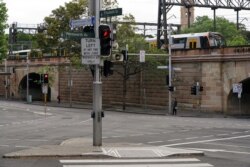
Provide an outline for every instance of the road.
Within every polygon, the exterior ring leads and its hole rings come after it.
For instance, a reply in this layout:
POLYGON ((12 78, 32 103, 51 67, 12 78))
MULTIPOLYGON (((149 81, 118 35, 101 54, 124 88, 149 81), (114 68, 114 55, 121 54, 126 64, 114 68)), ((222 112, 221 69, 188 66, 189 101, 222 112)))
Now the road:
MULTIPOLYGON (((131 143, 137 146, 144 145, 148 145, 166 147, 185 148, 204 151, 206 156, 192 157, 184 157, 183 162, 177 162, 181 159, 169 158, 173 161, 169 165, 174 167, 173 163, 176 163, 176 167, 187 166, 192 162, 195 164, 200 163, 205 166, 226 167, 250 167, 250 124, 249 119, 225 118, 206 118, 153 115, 137 114, 117 112, 105 112, 105 117, 103 120, 103 143, 131 143)), ((0 132, 1 136, 0 141, 0 154, 3 155, 11 152, 39 146, 44 145, 57 145, 68 139, 81 137, 86 138, 92 138, 92 120, 90 116, 91 111, 86 109, 82 109, 47 107, 46 113, 44 106, 31 105, 15 102, 0 101, 0 132)), ((33 167, 56 166, 60 167, 65 166, 65 162, 71 159, 56 158, 8 159, 0 158, 0 167, 33 167)), ((162 162, 150 160, 151 166, 159 166, 162 162)), ((78 166, 84 164, 84 162, 77 162, 78 166)), ((117 166, 125 162, 116 162, 117 166)), ((164 162, 165 167, 169 162, 164 162)), ((106 162, 108 167, 110 162, 106 162)))

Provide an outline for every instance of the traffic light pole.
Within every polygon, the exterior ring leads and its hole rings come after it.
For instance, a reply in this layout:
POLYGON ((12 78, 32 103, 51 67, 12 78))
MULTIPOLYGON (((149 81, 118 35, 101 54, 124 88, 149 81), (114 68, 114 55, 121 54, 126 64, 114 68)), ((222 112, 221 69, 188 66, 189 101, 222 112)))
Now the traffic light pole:
MULTIPOLYGON (((171 53, 172 55, 171 51, 171 47, 172 43, 171 36, 172 31, 171 29, 171 25, 169 25, 168 38, 169 42, 168 46, 169 54, 169 61, 168 59, 169 65, 169 69, 168 67, 169 71, 169 87, 173 86, 172 85, 172 66, 171 53)), ((172 91, 169 91, 169 114, 173 113, 172 112, 172 91)))
MULTIPOLYGON (((102 83, 100 79, 100 71, 99 64, 96 64, 95 67, 94 79, 93 86, 93 108, 94 112, 93 125, 93 146, 102 146, 102 113, 101 115, 102 109, 102 83)), ((95 0, 94 2, 95 10, 92 11, 95 11, 95 38, 98 39, 99 39, 99 35, 100 17, 100 0, 95 0)))

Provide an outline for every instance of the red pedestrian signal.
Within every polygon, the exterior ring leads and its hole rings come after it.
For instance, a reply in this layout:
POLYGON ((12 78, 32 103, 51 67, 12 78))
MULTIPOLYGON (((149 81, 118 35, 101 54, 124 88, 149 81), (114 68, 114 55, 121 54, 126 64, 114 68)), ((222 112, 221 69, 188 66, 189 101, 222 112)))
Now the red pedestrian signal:
POLYGON ((105 25, 100 25, 99 28, 99 34, 100 42, 100 46, 101 52, 100 50, 101 56, 110 56, 111 52, 111 48, 112 46, 111 41, 112 33, 110 27, 111 26, 105 25))
POLYGON ((49 83, 49 79, 48 74, 44 74, 43 80, 44 78, 44 83, 47 84, 49 83))

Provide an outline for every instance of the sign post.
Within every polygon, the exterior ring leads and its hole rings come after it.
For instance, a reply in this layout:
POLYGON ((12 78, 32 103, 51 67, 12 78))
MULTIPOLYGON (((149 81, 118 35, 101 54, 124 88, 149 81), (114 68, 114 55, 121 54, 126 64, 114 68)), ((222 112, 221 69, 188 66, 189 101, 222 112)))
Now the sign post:
POLYGON ((241 95, 243 90, 242 89, 242 83, 235 83, 237 84, 233 84, 233 93, 237 93, 239 101, 239 111, 241 115, 241 95))
POLYGON ((48 89, 48 85, 47 84, 43 84, 42 87, 42 92, 44 95, 44 110, 45 116, 46 118, 47 104, 47 97, 48 89))
MULTIPOLYGON (((101 115, 102 109, 102 83, 100 79, 100 69, 99 64, 95 64, 94 80, 93 85, 93 111, 94 115, 93 122, 93 146, 102 146, 102 113, 101 115)), ((100 0, 95 0, 95 19, 96 17, 95 24, 95 34, 96 42, 98 38, 99 40, 99 35, 100 17, 100 0)))

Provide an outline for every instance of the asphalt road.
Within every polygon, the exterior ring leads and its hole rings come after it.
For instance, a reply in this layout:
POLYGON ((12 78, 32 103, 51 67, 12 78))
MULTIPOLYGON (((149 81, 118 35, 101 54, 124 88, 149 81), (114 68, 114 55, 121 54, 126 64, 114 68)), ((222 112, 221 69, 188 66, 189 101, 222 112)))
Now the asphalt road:
MULTIPOLYGON (((201 162, 208 163, 216 167, 250 167, 250 124, 249 119, 225 118, 206 118, 152 115, 137 114, 117 112, 105 112, 105 117, 103 120, 103 143, 132 143, 135 145, 149 145, 166 147, 185 148, 204 151, 206 156, 197 157, 201 162)), ((45 106, 28 105, 21 103, 15 102, 0 101, 0 154, 3 155, 11 152, 44 145, 58 145, 63 141, 68 139, 82 137, 92 139, 92 120, 90 116, 91 111, 86 109, 76 109, 48 107, 45 113, 45 106)), ((0 167, 33 167, 64 166, 60 158, 5 159, 0 157, 0 167)))

